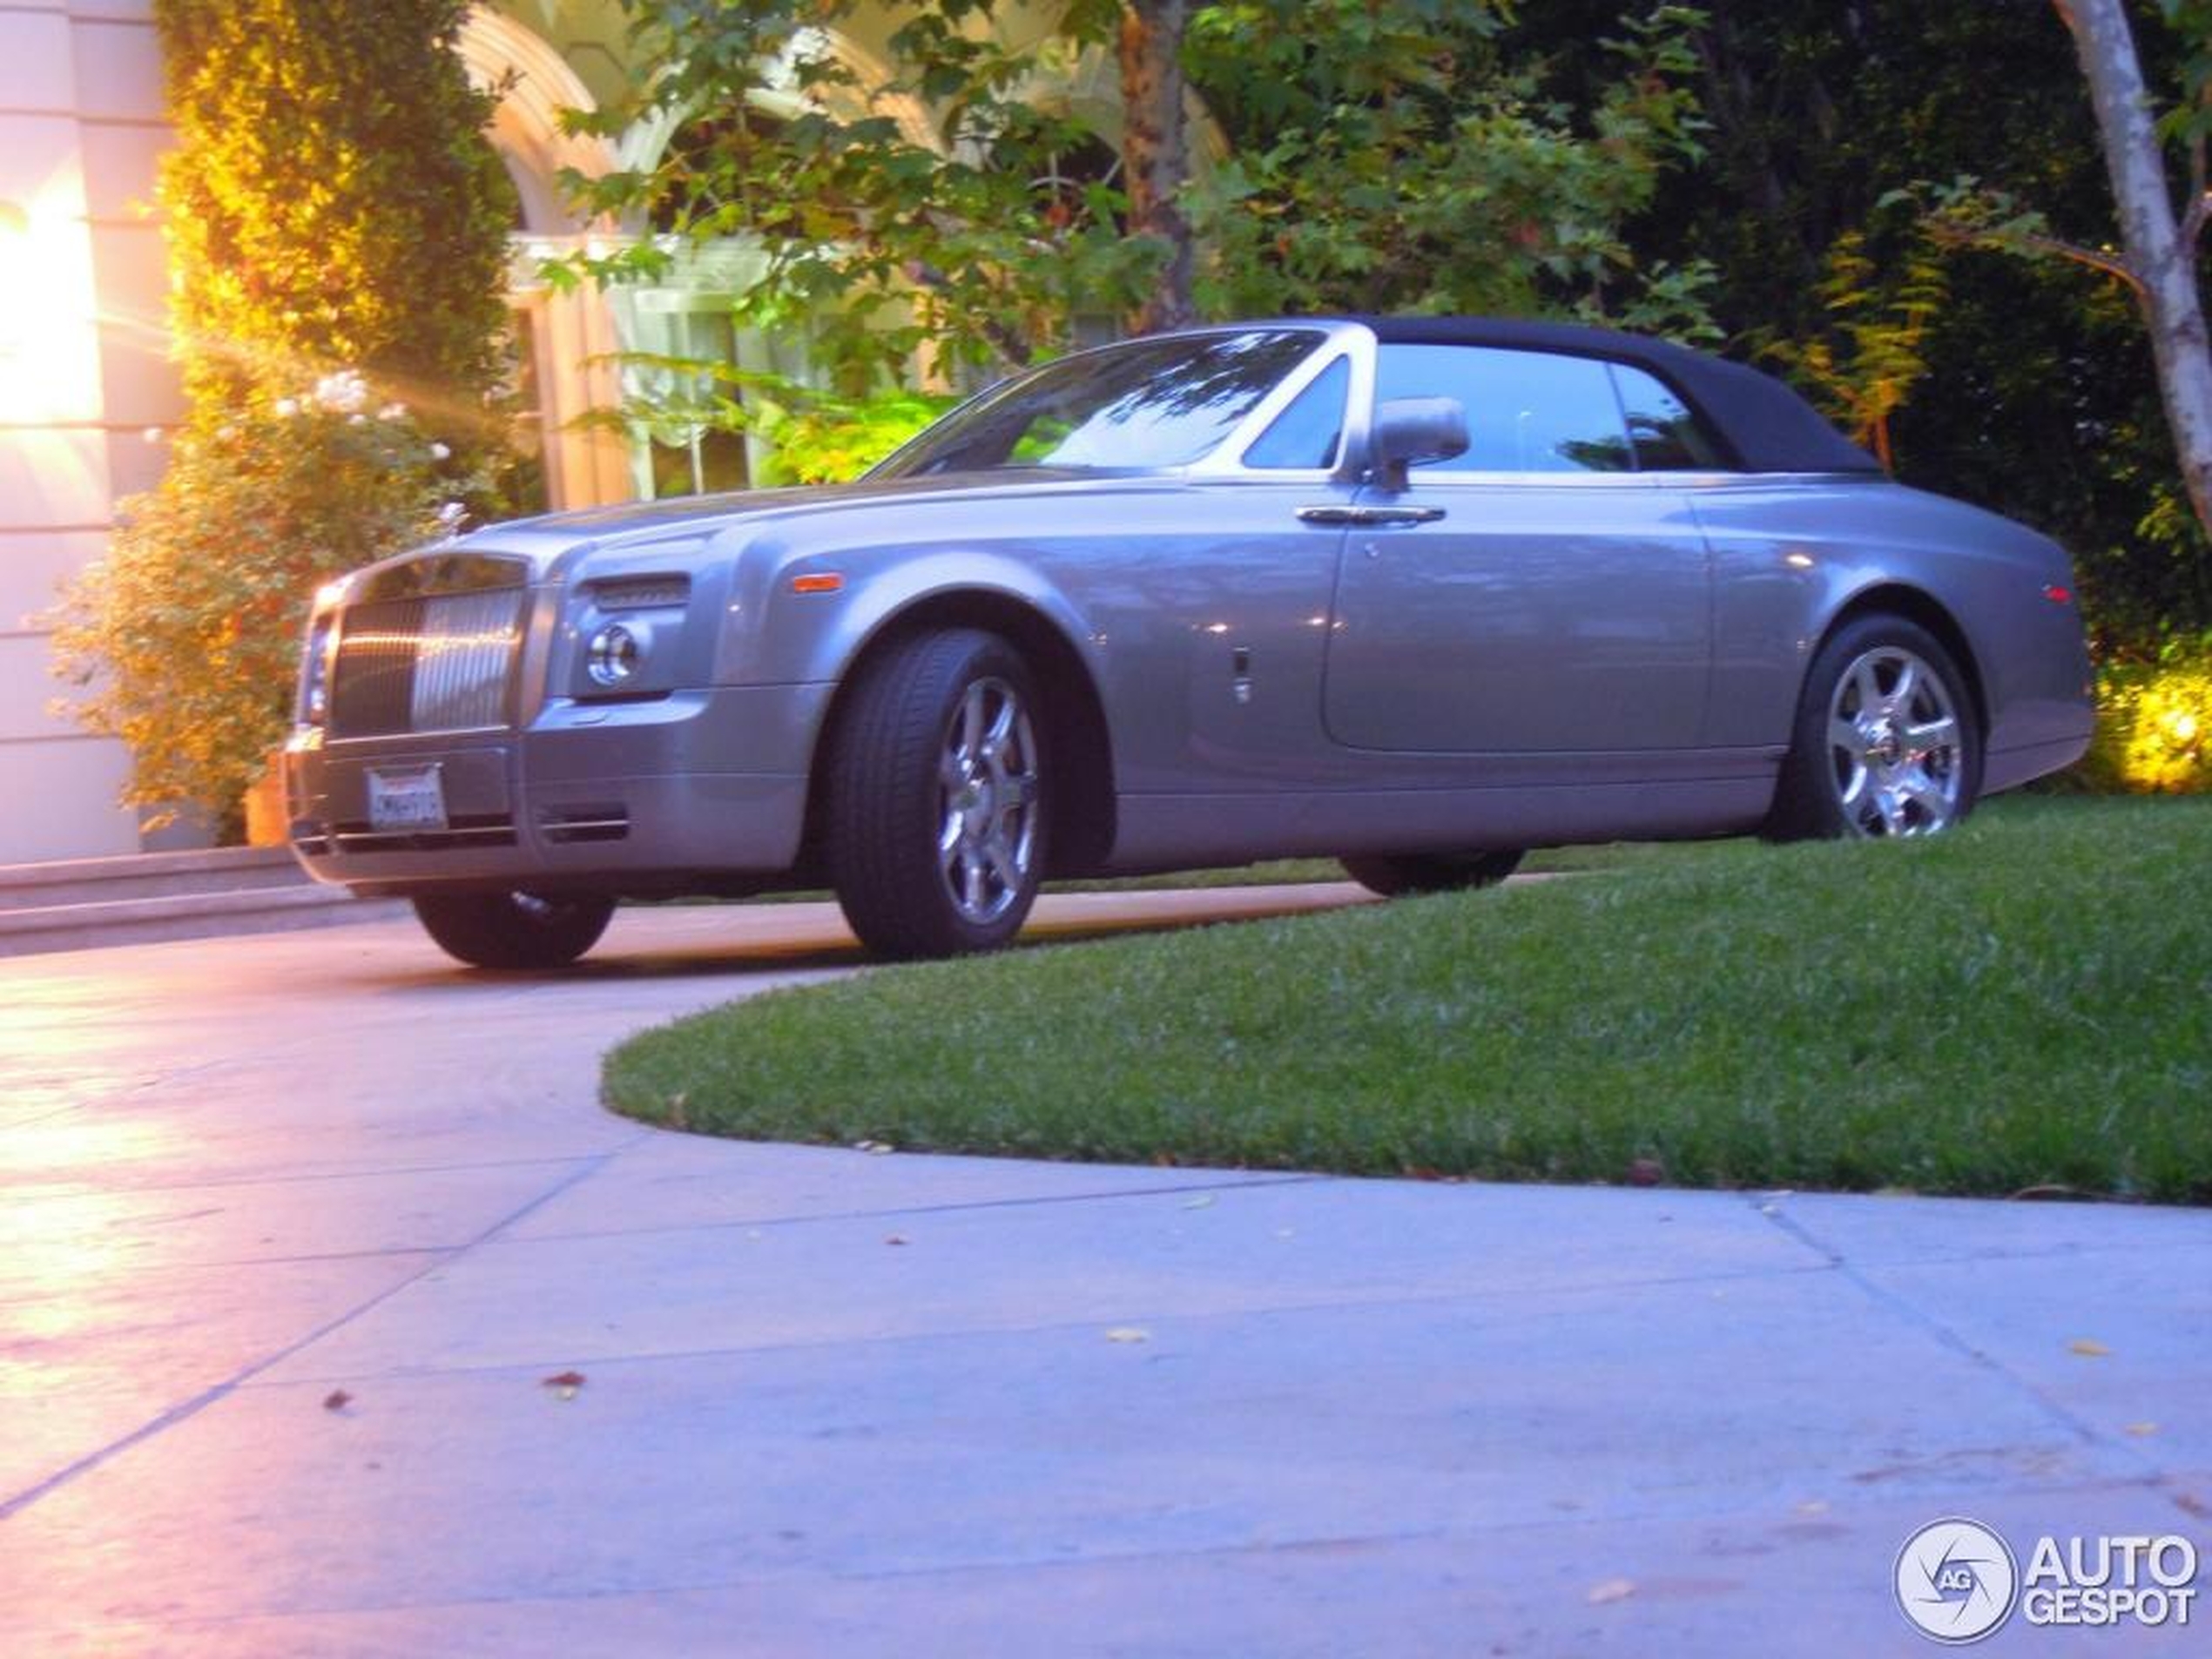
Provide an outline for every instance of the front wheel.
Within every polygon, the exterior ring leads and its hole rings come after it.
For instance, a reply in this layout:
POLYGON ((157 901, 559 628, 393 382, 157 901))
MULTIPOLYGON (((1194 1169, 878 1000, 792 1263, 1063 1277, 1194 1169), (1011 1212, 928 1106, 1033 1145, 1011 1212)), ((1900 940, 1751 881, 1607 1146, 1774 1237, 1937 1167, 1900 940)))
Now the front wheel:
POLYGON ((1509 849, 1471 853, 1346 857, 1339 860, 1349 876, 1372 892, 1385 898, 1453 891, 1485 887, 1501 882, 1517 868, 1525 855, 1521 850, 1509 849))
POLYGON ((434 941, 448 954, 470 966, 499 969, 546 969, 567 966, 586 953, 604 934, 616 906, 613 899, 599 895, 546 895, 516 891, 499 893, 418 895, 412 901, 419 920, 434 941))
POLYGON ((838 730, 827 767, 828 853, 833 886, 852 929, 873 954, 896 959, 945 956, 999 948, 1017 934, 1035 898, 1044 866, 1049 775, 1033 678, 1018 652, 995 634, 953 628, 907 639, 864 665, 838 730))
POLYGON ((1978 718, 1964 677, 1944 646, 1923 628, 1899 617, 1868 616, 1847 624, 1822 647, 1808 674, 1767 832, 1771 838, 1925 836, 1943 833, 1966 817, 1979 792, 1982 755, 1978 718))

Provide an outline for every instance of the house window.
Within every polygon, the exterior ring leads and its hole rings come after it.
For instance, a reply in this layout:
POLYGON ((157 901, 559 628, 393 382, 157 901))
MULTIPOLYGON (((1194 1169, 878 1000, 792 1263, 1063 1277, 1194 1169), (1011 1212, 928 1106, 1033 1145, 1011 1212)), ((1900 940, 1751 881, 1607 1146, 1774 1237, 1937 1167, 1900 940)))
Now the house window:
POLYGON ((803 337, 772 336, 734 322, 727 289, 658 288, 631 291, 624 306, 623 391, 632 436, 631 467, 637 495, 652 499, 748 489, 765 482, 772 449, 758 434, 745 429, 746 408, 757 395, 744 383, 746 374, 775 376, 806 385, 813 379, 803 337))

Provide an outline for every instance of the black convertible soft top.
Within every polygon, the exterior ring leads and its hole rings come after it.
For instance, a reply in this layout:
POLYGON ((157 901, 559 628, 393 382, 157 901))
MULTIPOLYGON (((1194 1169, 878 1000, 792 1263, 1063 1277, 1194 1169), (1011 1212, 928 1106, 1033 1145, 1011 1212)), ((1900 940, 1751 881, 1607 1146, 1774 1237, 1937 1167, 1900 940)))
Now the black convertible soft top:
POLYGON ((1760 371, 1664 341, 1588 327, 1521 320, 1420 316, 1346 318, 1366 326, 1383 341, 1465 345, 1533 350, 1616 361, 1642 368, 1665 382, 1697 413, 1743 470, 1770 472, 1878 472, 1880 463, 1869 453, 1847 440, 1788 386, 1760 371))

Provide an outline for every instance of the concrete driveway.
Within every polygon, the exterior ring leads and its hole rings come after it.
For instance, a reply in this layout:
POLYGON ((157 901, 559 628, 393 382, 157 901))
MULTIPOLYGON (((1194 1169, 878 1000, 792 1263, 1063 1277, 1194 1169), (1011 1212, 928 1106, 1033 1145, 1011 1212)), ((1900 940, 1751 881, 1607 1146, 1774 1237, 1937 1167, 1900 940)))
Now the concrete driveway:
MULTIPOLYGON (((596 1105, 596 1056, 625 1032, 693 1008, 853 965, 833 911, 806 907, 628 912, 581 973, 546 980, 461 974, 403 924, 10 961, 0 975, 0 1654, 203 1655, 1855 1655, 1934 1651, 1904 1622, 1891 1587, 1900 1545, 1924 1522, 1965 1514, 2003 1531, 2025 1567, 2039 1534, 2181 1534, 2212 1554, 2212 1217, 2202 1212, 1845 1197, 1446 1185, 970 1160, 717 1143, 638 1129, 596 1105)), ((1338 889, 1053 900, 1045 921, 1075 929, 1345 901, 1338 889)), ((2203 1652, 2212 1607, 2185 1628, 2002 1629, 1989 1653, 2203 1652)))

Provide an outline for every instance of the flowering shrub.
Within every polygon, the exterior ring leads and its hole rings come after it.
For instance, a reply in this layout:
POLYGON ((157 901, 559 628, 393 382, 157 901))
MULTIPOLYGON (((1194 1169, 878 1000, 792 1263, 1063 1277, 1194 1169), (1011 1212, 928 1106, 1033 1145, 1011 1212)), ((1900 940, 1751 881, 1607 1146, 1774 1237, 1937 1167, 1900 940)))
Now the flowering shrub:
POLYGON ((300 395, 277 397, 194 422, 156 489, 125 501, 111 552, 72 583, 57 617, 57 671, 80 689, 62 705, 87 728, 128 742, 138 761, 125 798, 165 819, 190 802, 234 829, 239 800, 287 727, 301 630, 314 589, 334 574, 451 531, 462 516, 456 501, 484 488, 398 402, 379 402, 361 374, 341 370, 300 395))

